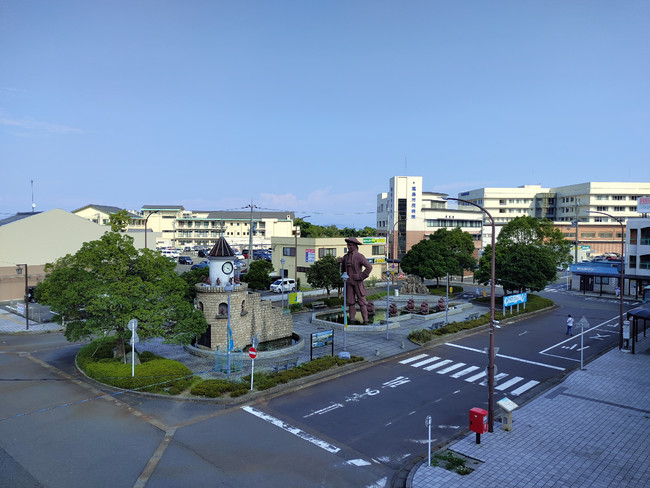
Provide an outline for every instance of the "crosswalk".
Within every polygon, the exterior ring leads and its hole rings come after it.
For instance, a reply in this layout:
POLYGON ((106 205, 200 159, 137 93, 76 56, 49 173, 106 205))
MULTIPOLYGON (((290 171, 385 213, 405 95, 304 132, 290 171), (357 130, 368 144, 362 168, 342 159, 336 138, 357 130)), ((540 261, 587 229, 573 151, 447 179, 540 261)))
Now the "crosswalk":
MULTIPOLYGON (((419 354, 399 361, 399 364, 408 365, 412 367, 421 369, 428 372, 434 372, 438 374, 445 375, 455 379, 461 379, 467 382, 476 384, 487 387, 488 381, 486 368, 461 362, 455 362, 450 359, 445 359, 427 354, 419 354)), ((506 373, 500 373, 495 375, 495 390, 501 392, 506 392, 512 396, 518 396, 537 385, 540 381, 532 380, 527 380, 523 377, 517 376, 512 376, 506 373)))

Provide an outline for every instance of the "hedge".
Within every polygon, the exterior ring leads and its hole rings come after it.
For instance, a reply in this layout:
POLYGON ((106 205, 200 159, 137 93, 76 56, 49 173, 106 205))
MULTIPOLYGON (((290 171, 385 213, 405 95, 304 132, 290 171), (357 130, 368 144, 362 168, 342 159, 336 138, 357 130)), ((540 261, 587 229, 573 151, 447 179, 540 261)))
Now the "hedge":
MULTIPOLYGON (((412 331, 408 337, 412 341, 420 344, 428 342, 437 337, 458 332, 464 330, 472 329, 485 324, 489 324, 491 313, 487 312, 476 319, 459 322, 452 322, 435 330, 423 329, 412 331)), ((513 308, 513 313, 508 312, 503 316, 502 310, 503 297, 495 297, 495 320, 500 321, 504 319, 533 312, 539 310, 550 307, 555 303, 552 300, 535 295, 529 293, 525 310, 522 305, 518 312, 513 308)), ((489 304, 489 297, 487 298, 480 298, 476 300, 482 302, 486 300, 489 304)))

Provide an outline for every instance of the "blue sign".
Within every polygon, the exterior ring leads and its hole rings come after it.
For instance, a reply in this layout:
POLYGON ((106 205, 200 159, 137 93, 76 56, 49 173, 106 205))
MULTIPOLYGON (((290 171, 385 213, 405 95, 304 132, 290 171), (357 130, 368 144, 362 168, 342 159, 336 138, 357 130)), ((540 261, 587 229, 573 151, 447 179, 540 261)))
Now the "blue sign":
POLYGON ((504 307, 516 305, 522 303, 526 303, 527 301, 527 293, 523 293, 519 294, 513 295, 503 297, 503 305, 504 307))

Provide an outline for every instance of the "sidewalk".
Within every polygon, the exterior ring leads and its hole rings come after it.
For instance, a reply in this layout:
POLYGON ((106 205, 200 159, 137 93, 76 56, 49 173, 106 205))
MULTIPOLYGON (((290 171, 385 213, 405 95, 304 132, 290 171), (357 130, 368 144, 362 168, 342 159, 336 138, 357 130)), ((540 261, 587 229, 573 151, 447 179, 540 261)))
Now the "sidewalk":
MULTIPOLYGON (((513 412, 513 431, 502 431, 500 422, 495 422, 494 432, 481 435, 481 444, 477 445, 474 432, 448 446, 449 450, 477 461, 466 463, 475 470, 466 476, 438 467, 428 467, 426 459, 415 466, 409 475, 406 486, 411 488, 446 487, 611 487, 650 487, 650 357, 650 337, 644 339, 641 334, 635 355, 614 349, 586 365, 584 370, 571 373, 562 383, 513 412)), ((494 417, 499 416, 497 406, 494 417)))
POLYGON ((0 334, 33 333, 42 333, 62 331, 63 330, 59 324, 52 322, 39 323, 29 319, 29 328, 28 328, 24 317, 15 314, 3 308, 0 308, 0 334))

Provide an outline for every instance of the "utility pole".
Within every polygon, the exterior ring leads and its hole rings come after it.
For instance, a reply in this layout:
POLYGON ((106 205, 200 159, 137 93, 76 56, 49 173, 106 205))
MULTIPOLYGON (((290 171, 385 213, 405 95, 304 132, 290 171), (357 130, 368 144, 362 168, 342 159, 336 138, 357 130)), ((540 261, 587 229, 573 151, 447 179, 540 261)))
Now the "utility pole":
POLYGON ((247 263, 248 268, 250 269, 250 264, 252 260, 253 248, 253 212, 254 208, 259 208, 254 205, 252 201, 250 202, 252 203, 244 208, 250 208, 251 214, 250 212, 249 235, 249 245, 247 263))

